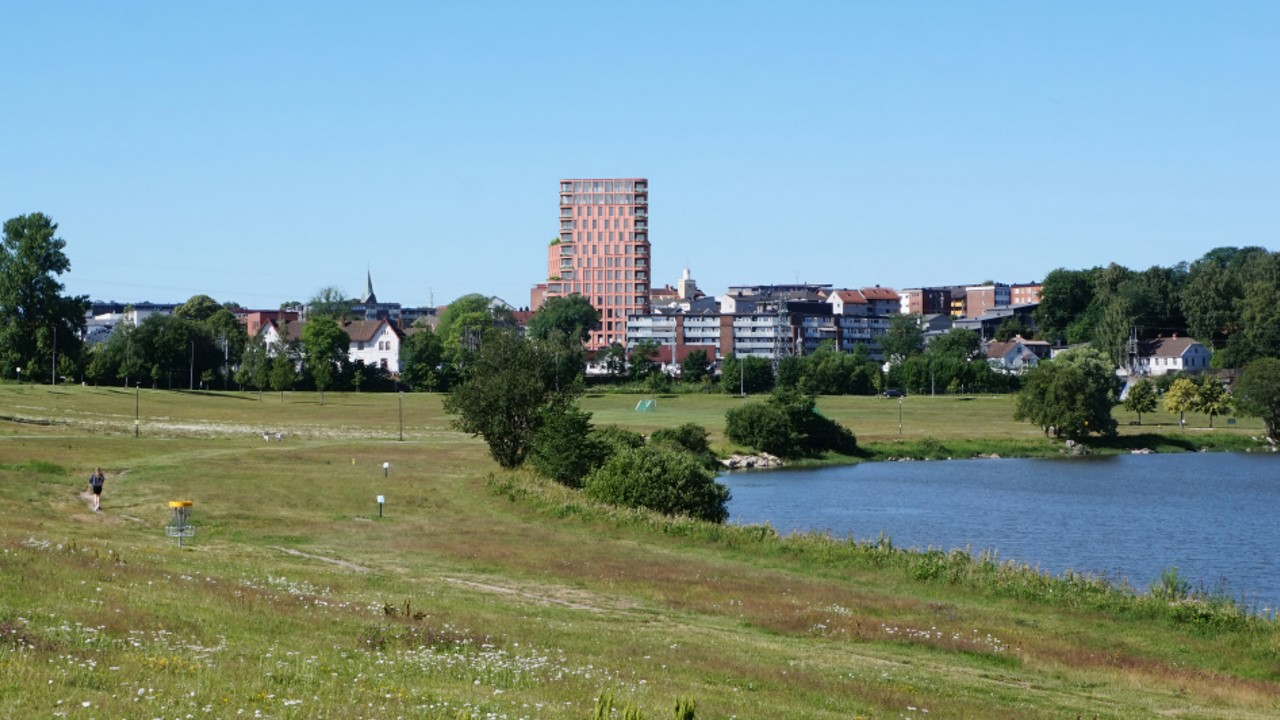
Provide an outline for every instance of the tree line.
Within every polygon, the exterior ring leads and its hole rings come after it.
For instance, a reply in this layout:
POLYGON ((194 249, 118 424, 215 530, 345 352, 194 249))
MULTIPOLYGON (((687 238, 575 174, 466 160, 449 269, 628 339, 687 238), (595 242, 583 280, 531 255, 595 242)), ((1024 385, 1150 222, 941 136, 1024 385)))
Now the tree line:
POLYGON ((1167 267, 1155 266, 1140 272, 1115 264, 1083 270, 1056 269, 1045 276, 1035 317, 1038 337, 1059 344, 1090 344, 1119 365, 1132 328, 1141 340, 1176 335, 1192 337, 1214 350, 1213 367, 1237 369, 1255 358, 1280 357, 1280 314, 1274 311, 1280 304, 1280 254, 1260 247, 1219 247, 1192 262, 1167 267))

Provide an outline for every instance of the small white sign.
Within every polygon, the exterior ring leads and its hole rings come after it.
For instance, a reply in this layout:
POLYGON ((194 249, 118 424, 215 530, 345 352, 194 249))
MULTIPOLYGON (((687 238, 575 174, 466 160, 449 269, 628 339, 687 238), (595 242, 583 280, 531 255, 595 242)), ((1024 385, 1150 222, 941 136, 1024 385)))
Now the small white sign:
POLYGON ((383 465, 384 470, 389 469, 390 467, 390 463, 388 462, 384 462, 383 465))
POLYGON ((385 500, 383 495, 378 495, 377 498, 377 503, 380 505, 384 504, 385 500))

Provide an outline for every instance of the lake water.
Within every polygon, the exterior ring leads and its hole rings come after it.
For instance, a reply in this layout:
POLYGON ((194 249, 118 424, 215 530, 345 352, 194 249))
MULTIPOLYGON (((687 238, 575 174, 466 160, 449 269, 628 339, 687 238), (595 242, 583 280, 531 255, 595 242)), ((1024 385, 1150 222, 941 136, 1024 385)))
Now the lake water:
POLYGON ((1049 459, 1022 459, 886 462, 813 470, 728 473, 719 479, 732 490, 730 522, 769 523, 784 534, 793 530, 826 531, 838 537, 872 539, 884 531, 897 547, 994 549, 1002 560, 1020 560, 1056 575, 1068 569, 1124 580, 1144 592, 1166 567, 1176 566, 1181 576, 1208 590, 1220 588, 1258 611, 1280 608, 1280 454, 1195 453, 1049 459))

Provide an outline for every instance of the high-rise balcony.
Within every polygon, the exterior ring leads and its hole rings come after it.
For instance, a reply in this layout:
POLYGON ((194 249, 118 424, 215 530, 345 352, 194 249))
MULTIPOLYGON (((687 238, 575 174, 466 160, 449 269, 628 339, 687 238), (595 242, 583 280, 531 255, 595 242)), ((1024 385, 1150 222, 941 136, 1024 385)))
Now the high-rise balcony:
POLYGON ((647 222, 641 221, 637 221, 634 226, 634 229, 638 231, 647 231, 647 222))
POLYGON ((647 205, 647 195, 637 195, 635 198, 635 205, 647 205))
POLYGON ((573 195, 563 195, 563 193, 560 197, 560 206, 569 206, 573 205, 573 195))

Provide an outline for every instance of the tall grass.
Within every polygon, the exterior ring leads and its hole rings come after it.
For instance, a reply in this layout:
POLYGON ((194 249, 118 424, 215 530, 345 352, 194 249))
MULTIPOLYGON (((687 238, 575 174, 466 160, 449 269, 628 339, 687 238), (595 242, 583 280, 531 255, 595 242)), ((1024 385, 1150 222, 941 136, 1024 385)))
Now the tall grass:
POLYGON ((1138 593, 1134 588, 1102 577, 1068 571, 1057 577, 1025 563, 999 560, 997 552, 935 549, 919 550, 895 547, 888 535, 869 541, 834 537, 826 533, 795 533, 784 536, 768 525, 715 524, 684 517, 671 517, 652 512, 597 504, 568 489, 530 473, 515 471, 489 474, 485 485, 491 493, 534 508, 556 518, 572 517, 638 527, 659 534, 693 539, 737 550, 748 550, 755 557, 766 555, 814 566, 848 566, 894 571, 904 579, 1052 606, 1102 611, 1116 615, 1166 619, 1171 623, 1211 630, 1254 630, 1271 633, 1280 628, 1276 615, 1258 614, 1226 595, 1177 587, 1176 592, 1138 593))

